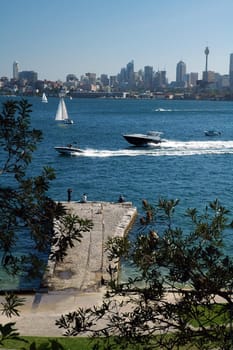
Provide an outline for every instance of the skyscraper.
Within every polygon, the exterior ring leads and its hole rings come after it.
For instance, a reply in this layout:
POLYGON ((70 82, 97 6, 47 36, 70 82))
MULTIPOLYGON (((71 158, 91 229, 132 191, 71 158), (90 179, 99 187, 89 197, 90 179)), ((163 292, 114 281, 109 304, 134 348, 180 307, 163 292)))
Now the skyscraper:
POLYGON ((233 90, 233 53, 231 53, 230 55, 230 59, 229 74, 229 81, 230 89, 233 90))
POLYGON ((176 81, 177 85, 182 86, 186 85, 185 84, 186 69, 186 65, 183 61, 179 61, 177 64, 176 71, 176 81))
POLYGON ((128 84, 130 88, 134 86, 135 81, 134 76, 134 62, 133 60, 127 64, 126 69, 126 77, 128 84))
POLYGON ((14 61, 13 66, 13 79, 18 80, 19 78, 19 63, 16 61, 14 61))
POLYGON ((144 69, 144 85, 145 89, 152 90, 153 86, 153 67, 151 66, 145 66, 144 69))

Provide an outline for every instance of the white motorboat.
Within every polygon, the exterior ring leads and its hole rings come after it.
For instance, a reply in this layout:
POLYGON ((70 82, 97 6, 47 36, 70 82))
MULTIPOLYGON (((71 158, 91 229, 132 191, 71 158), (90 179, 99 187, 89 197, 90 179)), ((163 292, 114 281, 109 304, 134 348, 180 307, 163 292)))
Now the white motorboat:
POLYGON ((209 136, 217 136, 221 135, 221 132, 220 131, 212 130, 207 130, 203 132, 206 134, 204 135, 209 136))
POLYGON ((128 142, 136 146, 146 146, 149 144, 160 144, 162 141, 161 136, 162 132, 155 131, 151 131, 146 134, 124 134, 123 136, 126 140, 128 142))
POLYGON ((55 150, 61 154, 66 155, 77 155, 83 153, 83 151, 81 149, 74 147, 70 144, 71 145, 63 146, 58 146, 54 147, 55 150))

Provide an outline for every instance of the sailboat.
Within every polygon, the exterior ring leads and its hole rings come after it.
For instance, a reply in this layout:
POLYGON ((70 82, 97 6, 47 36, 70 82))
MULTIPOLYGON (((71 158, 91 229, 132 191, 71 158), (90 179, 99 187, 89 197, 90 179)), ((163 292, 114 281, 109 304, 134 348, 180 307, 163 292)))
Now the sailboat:
POLYGON ((64 99, 63 97, 60 97, 60 99, 56 114, 55 119, 57 121, 62 121, 66 124, 71 124, 75 123, 69 118, 67 110, 64 99))
POLYGON ((45 93, 43 93, 42 98, 42 102, 44 103, 48 103, 48 101, 47 97, 45 93))

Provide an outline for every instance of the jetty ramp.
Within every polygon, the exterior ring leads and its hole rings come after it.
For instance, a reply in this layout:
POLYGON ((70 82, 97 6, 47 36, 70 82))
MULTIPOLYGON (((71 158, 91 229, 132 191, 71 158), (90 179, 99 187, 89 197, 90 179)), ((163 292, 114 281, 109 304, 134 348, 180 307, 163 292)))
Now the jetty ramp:
MULTIPOLYGON (((80 307, 84 308, 101 305, 105 291, 105 287, 101 282, 103 278, 107 278, 106 270, 109 264, 104 246, 109 237, 123 237, 128 231, 133 224, 137 215, 137 209, 129 202, 121 203, 99 202, 89 202, 85 203, 69 202, 63 204, 73 213, 82 218, 92 219, 93 223, 93 229, 89 232, 83 233, 83 237, 81 242, 76 242, 74 247, 68 250, 68 253, 63 262, 55 265, 49 264, 46 278, 47 288, 38 292, 24 295, 20 292, 20 296, 25 298, 25 303, 20 309, 20 317, 15 316, 10 319, 1 314, 0 317, 0 323, 5 324, 8 322, 16 322, 16 327, 19 331, 21 335, 32 336, 47 336, 56 337, 63 336, 64 330, 57 327, 55 323, 62 315, 73 311, 80 307)), ((0 296, 0 304, 3 300, 3 296, 0 296)))
POLYGON ((90 219, 93 223, 93 229, 89 232, 84 232, 81 242, 74 242, 75 246, 68 249, 67 255, 62 263, 57 263, 55 266, 52 262, 48 267, 48 273, 46 276, 46 282, 50 291, 66 290, 73 289, 82 292, 88 292, 97 291, 102 286, 103 282, 108 279, 107 269, 109 265, 107 254, 105 250, 105 245, 108 239, 114 237, 123 237, 128 231, 134 222, 137 212, 130 202, 119 203, 101 202, 90 202, 84 203, 68 202, 63 203, 70 213, 77 215, 83 219, 90 219))

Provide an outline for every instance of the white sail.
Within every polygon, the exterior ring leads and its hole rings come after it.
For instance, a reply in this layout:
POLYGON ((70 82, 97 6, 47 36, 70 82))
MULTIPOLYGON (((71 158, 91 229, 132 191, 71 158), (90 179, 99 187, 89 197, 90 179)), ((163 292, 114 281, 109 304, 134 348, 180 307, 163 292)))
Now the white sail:
POLYGON ((47 97, 45 93, 43 93, 42 97, 42 101, 43 103, 47 103, 48 101, 47 97))
POLYGON ((59 120, 59 121, 63 120, 67 120, 68 119, 68 115, 65 103, 63 98, 60 98, 60 99, 58 107, 56 114, 55 120, 59 120))
POLYGON ((73 124, 73 121, 69 119, 68 113, 67 110, 64 99, 62 98, 64 97, 61 97, 59 103, 55 118, 55 120, 60 121, 64 121, 64 122, 69 124, 73 124))

